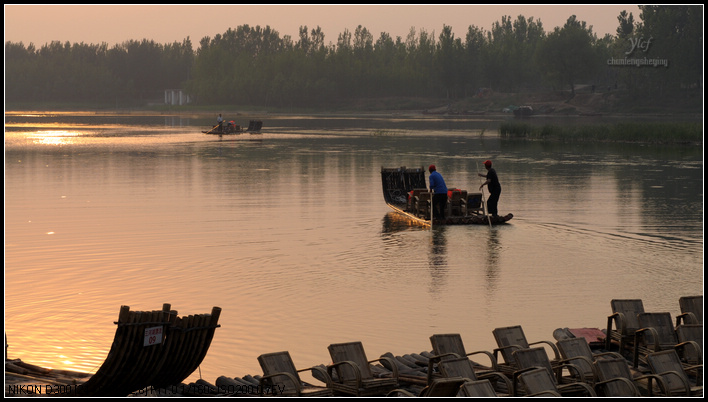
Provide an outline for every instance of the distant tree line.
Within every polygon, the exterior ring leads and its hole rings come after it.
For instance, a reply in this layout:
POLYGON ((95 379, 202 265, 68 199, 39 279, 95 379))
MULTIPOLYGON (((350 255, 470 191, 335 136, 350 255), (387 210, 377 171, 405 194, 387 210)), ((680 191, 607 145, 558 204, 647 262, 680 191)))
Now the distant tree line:
POLYGON ((393 38, 383 31, 377 39, 363 26, 339 34, 335 43, 325 43, 325 36, 319 27, 310 30, 305 26, 300 28, 298 38, 283 36, 269 27, 242 25, 212 37, 204 37, 195 51, 189 37, 182 42, 162 45, 146 39, 128 41, 110 48, 106 45, 51 42, 38 49, 32 44, 5 42, 5 102, 91 102, 106 104, 137 104, 160 98, 165 89, 183 89, 198 104, 252 105, 262 107, 316 107, 353 99, 387 97, 429 97, 459 99, 474 96, 483 88, 504 92, 550 89, 575 91, 577 84, 597 85, 598 89, 621 87, 633 96, 700 93, 703 57, 703 6, 640 6, 640 23, 624 11, 619 15, 617 33, 598 38, 591 27, 571 16, 564 25, 546 33, 540 20, 519 16, 514 20, 505 15, 487 31, 471 25, 463 38, 455 37, 451 27, 444 25, 439 35, 412 28, 406 38, 393 38), (669 67, 650 65, 654 60, 666 60, 669 67), (640 67, 625 63, 645 63, 640 67))

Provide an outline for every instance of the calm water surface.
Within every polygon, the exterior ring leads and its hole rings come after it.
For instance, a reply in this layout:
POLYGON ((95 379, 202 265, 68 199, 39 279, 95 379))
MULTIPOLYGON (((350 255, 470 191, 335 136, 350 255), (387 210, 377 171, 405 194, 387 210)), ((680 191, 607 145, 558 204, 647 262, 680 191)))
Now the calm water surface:
POLYGON ((551 340, 556 327, 605 327, 611 298, 641 298, 647 310, 679 313, 678 298, 703 293, 703 148, 605 144, 568 144, 512 141, 498 138, 498 121, 481 119, 436 119, 406 116, 355 117, 265 116, 263 134, 219 138, 200 134, 212 124, 213 117, 102 116, 73 114, 39 113, 5 115, 5 325, 10 357, 45 366, 95 372, 110 349, 121 304, 136 310, 158 309, 166 302, 183 315, 209 312, 214 305, 224 309, 212 346, 200 369, 203 379, 260 374, 257 355, 288 349, 299 368, 329 362, 328 344, 362 340, 370 360, 386 352, 401 354, 430 350, 430 334, 460 332, 468 350, 494 349, 493 328, 521 324, 530 340, 551 340), (499 212, 515 214, 510 224, 492 228, 485 226, 422 228, 410 225, 388 210, 381 193, 380 167, 437 165, 449 187, 477 189, 482 180, 476 175, 485 159, 493 159, 503 187, 499 212))

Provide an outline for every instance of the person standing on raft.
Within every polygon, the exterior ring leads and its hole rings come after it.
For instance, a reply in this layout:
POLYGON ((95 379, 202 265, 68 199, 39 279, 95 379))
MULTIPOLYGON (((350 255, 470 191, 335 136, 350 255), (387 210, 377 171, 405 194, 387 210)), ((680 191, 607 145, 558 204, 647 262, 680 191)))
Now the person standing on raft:
POLYGON ((434 219, 444 219, 448 195, 448 191, 442 175, 436 171, 435 165, 430 165, 429 167, 430 177, 429 175, 430 190, 434 192, 432 200, 433 216, 434 219))
POLYGON ((487 203, 488 212, 495 218, 498 216, 498 203, 501 191, 501 186, 496 172, 494 168, 493 169, 491 160, 485 160, 484 165, 488 172, 486 175, 478 173, 479 176, 488 179, 479 187, 480 191, 486 184, 490 193, 487 203))
POLYGON ((219 131, 219 132, 223 132, 223 121, 224 121, 221 114, 219 114, 217 118, 217 123, 219 131))

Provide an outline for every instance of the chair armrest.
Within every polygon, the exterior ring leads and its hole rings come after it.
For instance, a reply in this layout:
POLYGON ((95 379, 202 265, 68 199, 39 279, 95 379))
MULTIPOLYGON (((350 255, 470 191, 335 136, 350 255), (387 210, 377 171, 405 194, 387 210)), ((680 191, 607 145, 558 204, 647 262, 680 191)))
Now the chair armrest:
POLYGON ((300 395, 302 387, 300 383, 294 375, 290 373, 286 372, 280 372, 282 373, 277 373, 261 377, 259 383, 260 395, 263 396, 265 382, 275 377, 285 377, 289 379, 289 380, 294 386, 297 395, 300 395))
MULTIPOLYGON (((328 388, 330 388, 331 387, 333 382, 330 375, 328 374, 326 370, 321 367, 317 366, 313 366, 313 367, 306 368, 298 370, 296 371, 299 372, 310 371, 314 374, 316 372, 320 374, 325 379, 325 383, 328 388)), ((314 375, 312 376, 316 378, 314 375)))
POLYGON ((368 362, 369 363, 378 362, 376 361, 381 362, 385 361, 391 365, 392 369, 392 374, 393 378, 398 379, 399 375, 398 370, 398 368, 395 361, 392 359, 388 357, 383 356, 376 359, 374 359, 368 362))
POLYGON ((608 356, 614 358, 624 358, 621 354, 614 352, 600 352, 602 353, 593 354, 593 357, 594 359, 598 357, 608 356))
POLYGON ((691 385, 687 382, 685 377, 675 371, 666 371, 666 372, 655 374, 648 374, 637 377, 634 378, 634 381, 647 379, 648 381, 649 396, 653 396, 652 393, 652 380, 655 381, 666 397, 667 396, 671 396, 671 390, 666 382, 662 377, 677 377, 683 384, 686 390, 686 395, 691 396, 691 385))
POLYGON ((606 349, 610 350, 611 341, 611 337, 612 325, 613 321, 615 325, 615 330, 619 333, 620 337, 626 335, 626 321, 623 313, 617 312, 608 317, 607 323, 606 340, 606 349))
POLYGON ((561 397, 563 396, 559 393, 555 391, 548 390, 546 391, 542 391, 538 393, 527 395, 529 397, 544 397, 542 396, 549 397, 561 397))
POLYGON ((595 397, 597 396, 595 392, 591 386, 586 383, 582 382, 571 383, 573 384, 558 385, 557 387, 562 395, 566 390, 573 391, 577 390, 577 388, 581 388, 584 392, 588 394, 589 397, 595 397))
POLYGON ((415 397, 418 395, 415 395, 408 391, 403 389, 394 389, 387 394, 386 397, 395 397, 401 395, 408 397, 415 397))
POLYGON ((467 353, 466 357, 467 356, 469 356, 477 354, 485 354, 489 359, 492 365, 493 366, 491 366, 494 371, 499 371, 497 361, 493 354, 487 351, 474 351, 476 352, 467 353))
POLYGON ((539 344, 544 343, 550 346, 553 351, 555 356, 553 360, 559 361, 560 359, 560 355, 556 345, 549 341, 541 340, 543 341, 532 342, 534 343, 529 343, 529 346, 535 345, 539 344))
POLYGON ((639 352, 639 341, 642 336, 644 336, 644 333, 649 332, 654 340, 654 344, 653 351, 657 351, 661 350, 660 348, 658 332, 654 328, 650 327, 646 327, 636 331, 634 337, 635 338, 634 345, 634 358, 633 360, 634 368, 638 368, 639 352))
POLYGON ((530 367, 523 369, 515 371, 512 374, 512 396, 517 397, 515 396, 520 396, 518 393, 518 389, 517 382, 518 384, 518 379, 522 373, 533 370, 537 369, 542 368, 545 370, 545 368, 540 366, 532 366, 534 367, 530 367))
POLYGON ((695 370, 697 384, 695 385, 702 386, 703 382, 702 380, 703 378, 702 374, 703 366, 702 364, 696 364, 698 365, 694 365, 684 366, 684 371, 687 373, 695 370))
POLYGON ((512 383, 507 376, 500 372, 484 372, 486 373, 481 373, 477 375, 478 380, 490 379, 494 377, 498 378, 499 379, 506 384, 507 390, 511 392, 513 389, 513 385, 512 383))
MULTIPOLYGON (((623 377, 616 377, 605 381, 597 382, 595 385, 595 389, 599 391, 599 389, 610 383, 619 382, 624 384, 636 397, 642 396, 638 389, 636 385, 632 381, 627 378, 623 377)), ((610 395, 604 395, 607 396, 612 396, 610 395)))
POLYGON ((702 350, 700 346, 697 342, 693 341, 684 341, 674 346, 674 348, 680 356, 683 356, 686 360, 686 352, 685 354, 686 349, 692 349, 693 353, 691 357, 695 356, 696 362, 702 365, 702 350))
MULTIPOLYGON (((355 363, 351 361, 344 361, 336 363, 327 366, 327 373, 332 379, 332 371, 342 365, 346 365, 350 366, 353 370, 355 375, 355 379, 357 387, 361 387, 362 381, 361 376, 361 372, 359 366, 355 363)), ((337 377, 339 383, 344 383, 344 378, 339 374, 337 377)))
POLYGON ((586 382, 584 373, 582 371, 577 365, 572 364, 567 361, 559 361, 556 365, 552 367, 553 372, 555 372, 556 376, 556 380, 558 384, 561 384, 563 370, 565 367, 568 371, 573 377, 573 370, 576 374, 576 377, 580 379, 579 382, 586 382))
POLYGON ((591 370, 593 362, 585 356, 578 356, 563 360, 562 360, 560 365, 561 369, 566 366, 573 368, 579 375, 580 381, 585 382, 589 382, 585 378, 585 372, 582 371, 579 365, 571 363, 575 360, 584 361, 591 370))
POLYGON ((697 324, 699 323, 694 313, 690 312, 686 312, 681 314, 676 317, 676 326, 680 326, 682 320, 684 324, 697 324))
MULTIPOLYGON (((502 347, 496 348, 493 351, 493 356, 498 363, 498 357, 499 352, 501 352, 507 349, 511 349, 513 348, 512 352, 515 350, 524 349, 522 346, 518 345, 510 345, 502 347)), ((504 363, 511 364, 513 363, 511 362, 506 362, 506 358, 504 363)))
POLYGON ((443 353, 445 354, 436 355, 429 357, 428 362, 427 383, 431 385, 434 369, 434 365, 442 360, 442 358, 447 356, 451 356, 455 358, 458 358, 462 357, 455 353, 443 353))

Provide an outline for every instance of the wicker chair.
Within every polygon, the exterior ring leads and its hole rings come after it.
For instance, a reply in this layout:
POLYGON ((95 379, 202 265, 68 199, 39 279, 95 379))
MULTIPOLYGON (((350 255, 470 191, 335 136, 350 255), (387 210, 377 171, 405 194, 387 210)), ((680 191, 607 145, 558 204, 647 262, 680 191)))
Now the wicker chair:
POLYGON ((683 395, 688 396, 703 396, 702 385, 702 365, 688 367, 688 370, 683 366, 676 352, 672 349, 649 354, 647 360, 652 373, 662 378, 666 384, 667 388, 667 396, 683 395), (686 371, 695 371, 696 385, 692 385, 689 377, 686 371))
POLYGON ((679 344, 674 348, 679 352, 683 360, 690 364, 702 364, 703 332, 703 328, 702 324, 683 324, 676 327, 676 333, 679 344))
POLYGON ((594 382, 594 374, 592 364, 596 359, 605 357, 624 358, 617 353, 613 352, 593 353, 586 339, 582 337, 576 338, 568 338, 560 340, 556 343, 562 358, 566 362, 571 363, 579 369, 583 374, 585 381, 589 383, 594 382))
POLYGON ((431 192, 422 192, 413 198, 413 202, 415 206, 415 215, 425 219, 429 219, 431 214, 431 192))
MULTIPOLYGON (((640 360, 645 361, 645 356, 650 353, 673 348, 679 344, 676 333, 670 313, 642 313, 638 314, 638 320, 640 327, 635 333, 633 362, 635 369, 638 365, 640 360)), ((682 347, 691 344, 691 349, 696 351, 701 349, 696 342, 691 341, 687 341, 682 347)))
MULTIPOLYGON (((459 357, 465 357, 484 354, 489 360, 491 370, 498 371, 497 361, 492 353, 487 351, 478 351, 467 353, 466 351, 460 334, 451 333, 453 334, 435 334, 430 337, 430 340, 432 348, 432 354, 436 356, 438 361, 447 359, 451 359, 459 357)), ((429 374, 431 374, 431 370, 429 370, 429 374)))
POLYGON ((667 395, 667 388, 665 383, 661 377, 652 374, 647 375, 633 376, 626 359, 622 357, 618 358, 599 359, 592 363, 596 381, 594 387, 598 395, 612 397, 632 397, 641 396, 640 387, 637 385, 647 380, 648 384, 647 388, 649 396, 653 396, 654 392, 654 383, 658 386, 661 395, 667 395))
POLYGON ((679 303, 681 310, 681 314, 677 316, 676 323, 677 327, 682 322, 688 324, 703 324, 703 295, 698 296, 687 296, 679 298, 679 303))
POLYGON ((513 375, 514 372, 519 370, 513 355, 514 350, 527 349, 533 345, 546 344, 552 351, 554 356, 549 359, 554 367, 560 360, 560 355, 556 346, 551 342, 545 340, 529 343, 523 331, 522 326, 516 326, 502 327, 494 329, 493 334, 498 346, 494 351, 493 355, 498 365, 498 369, 508 375, 513 375), (499 363, 498 357, 500 353, 505 363, 499 363))
POLYGON ((449 198, 449 202, 448 204, 450 208, 449 215, 452 216, 466 216, 466 205, 467 191, 455 189, 456 190, 452 190, 451 196, 449 198))
POLYGON ((283 351, 259 355, 258 361, 263 371, 263 376, 260 380, 260 387, 261 393, 268 386, 276 386, 282 383, 284 390, 284 395, 312 397, 333 396, 331 379, 323 367, 316 366, 298 370, 295 366, 289 352, 283 351), (318 372, 319 378, 326 378, 324 387, 307 383, 301 380, 299 373, 305 371, 318 372))
POLYGON ((628 345, 628 341, 631 342, 634 340, 634 334, 636 330, 640 328, 638 321, 637 315, 644 312, 643 302, 639 299, 612 299, 611 304, 613 314, 609 316, 607 321, 606 342, 605 348, 611 351, 611 341, 619 342, 619 350, 621 354, 628 345), (612 323, 614 323, 615 330, 612 330, 612 323))
POLYGON ((518 387, 515 381, 514 396, 576 396, 583 395, 593 397, 597 396, 593 389, 588 385, 584 383, 576 383, 564 385, 557 385, 554 380, 552 375, 547 369, 539 367, 534 367, 519 372, 518 379, 518 387))
POLYGON ((580 382, 586 383, 589 382, 585 375, 579 367, 573 364, 560 360, 552 365, 543 346, 517 350, 512 353, 515 360, 518 371, 513 374, 514 381, 523 370, 535 367, 542 367, 547 369, 550 373, 555 374, 555 380, 557 384, 580 382), (568 371, 571 376, 563 376, 564 370, 568 371))
POLYGON ((513 388, 512 383, 503 373, 497 372, 483 372, 477 373, 474 369, 473 364, 467 357, 460 357, 462 358, 447 359, 439 362, 438 367, 441 374, 444 378, 455 378, 460 377, 470 381, 488 380, 492 384, 496 394, 511 395, 513 388))
POLYGON ((367 360, 362 343, 358 342, 330 344, 328 348, 333 363, 327 367, 327 371, 333 381, 332 387, 335 394, 340 394, 358 396, 368 396, 385 395, 397 387, 398 383, 398 372, 397 365, 387 357, 382 357, 371 361, 367 360), (392 377, 383 377, 375 378, 369 364, 373 362, 387 360, 387 364, 392 370, 392 377))

